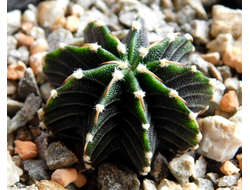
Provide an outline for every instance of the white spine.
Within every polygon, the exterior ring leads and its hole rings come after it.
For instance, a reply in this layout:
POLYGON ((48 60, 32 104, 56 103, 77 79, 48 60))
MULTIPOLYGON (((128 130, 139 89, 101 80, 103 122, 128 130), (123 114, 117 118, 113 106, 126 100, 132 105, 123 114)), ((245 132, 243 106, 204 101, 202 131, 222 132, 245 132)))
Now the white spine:
POLYGON ((137 21, 133 21, 132 24, 132 28, 136 30, 140 30, 141 28, 141 24, 137 21))
POLYGON ((50 95, 52 98, 56 98, 58 96, 58 92, 54 89, 50 91, 50 95))
POLYGON ((74 78, 79 79, 81 79, 83 76, 83 70, 80 68, 75 71, 73 73, 74 78))

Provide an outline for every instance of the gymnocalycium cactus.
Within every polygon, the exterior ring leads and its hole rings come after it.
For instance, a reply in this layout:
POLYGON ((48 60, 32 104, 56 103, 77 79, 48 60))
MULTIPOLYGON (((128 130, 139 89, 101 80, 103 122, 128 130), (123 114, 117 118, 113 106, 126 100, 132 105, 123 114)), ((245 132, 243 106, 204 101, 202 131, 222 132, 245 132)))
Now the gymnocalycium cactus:
POLYGON ((194 50, 191 35, 178 33, 168 34, 166 38, 149 45, 143 20, 139 15, 136 20, 132 22, 132 26, 126 37, 121 41, 111 33, 102 21, 90 21, 84 31, 84 46, 76 47, 63 45, 55 51, 47 54, 44 60, 45 64, 43 70, 50 82, 57 89, 51 90, 51 95, 44 107, 39 110, 39 116, 42 121, 42 125, 47 128, 62 141, 66 139, 83 141, 84 157, 86 168, 95 167, 108 157, 122 156, 137 169, 141 175, 146 175, 150 170, 150 166, 155 150, 159 147, 174 151, 183 151, 196 148, 201 137, 196 120, 197 113, 207 107, 213 93, 213 89, 209 79, 197 70, 195 66, 187 66, 187 55, 194 50))

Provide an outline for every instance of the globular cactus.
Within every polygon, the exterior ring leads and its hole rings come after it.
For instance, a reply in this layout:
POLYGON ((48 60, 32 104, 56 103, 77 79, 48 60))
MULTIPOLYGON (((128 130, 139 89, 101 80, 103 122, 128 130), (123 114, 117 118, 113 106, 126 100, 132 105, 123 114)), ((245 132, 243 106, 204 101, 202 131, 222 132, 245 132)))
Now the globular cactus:
POLYGON ((178 33, 168 34, 167 37, 150 45, 148 41, 142 18, 138 16, 136 20, 132 22, 132 26, 126 37, 121 41, 111 33, 102 21, 90 21, 84 31, 84 46, 76 47, 63 45, 55 51, 46 55, 43 71, 55 89, 51 91, 51 95, 44 107, 39 110, 39 115, 43 125, 62 141, 80 140, 83 144, 85 166, 88 168, 97 166, 106 159, 111 158, 122 157, 136 168, 141 175, 148 174, 155 149, 162 148, 173 151, 184 151, 196 148, 202 136, 198 128, 196 117, 198 113, 207 107, 213 93, 213 88, 209 79, 197 70, 195 66, 188 66, 188 56, 194 49, 191 35, 178 33))

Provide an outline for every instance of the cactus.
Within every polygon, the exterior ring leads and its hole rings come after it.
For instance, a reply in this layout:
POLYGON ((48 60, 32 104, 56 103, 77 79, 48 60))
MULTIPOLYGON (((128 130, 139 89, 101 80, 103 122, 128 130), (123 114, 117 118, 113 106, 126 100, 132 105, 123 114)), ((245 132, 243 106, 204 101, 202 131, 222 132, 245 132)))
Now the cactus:
POLYGON ((202 137, 197 124, 196 117, 198 113, 207 108, 209 102, 212 97, 213 89, 210 80, 193 66, 188 66, 188 56, 194 49, 191 35, 179 33, 168 34, 167 37, 150 45, 148 41, 142 17, 138 16, 132 23, 132 27, 122 42, 112 34, 102 21, 92 20, 84 30, 84 40, 85 44, 80 47, 62 45, 55 51, 47 54, 44 60, 43 72, 47 76, 49 81, 56 89, 52 90, 45 106, 39 110, 39 117, 42 121, 42 125, 51 131, 60 141, 81 141, 83 145, 83 159, 87 168, 96 167, 106 159, 122 157, 142 175, 148 175, 155 150, 159 148, 177 152, 181 152, 197 148, 198 144, 202 137))

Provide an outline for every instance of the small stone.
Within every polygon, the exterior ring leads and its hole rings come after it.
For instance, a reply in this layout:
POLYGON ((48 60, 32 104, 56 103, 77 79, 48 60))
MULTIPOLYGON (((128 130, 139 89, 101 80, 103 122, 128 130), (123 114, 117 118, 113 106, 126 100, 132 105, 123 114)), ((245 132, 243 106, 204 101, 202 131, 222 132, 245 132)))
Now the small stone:
POLYGON ((45 32, 43 28, 37 26, 33 26, 31 29, 26 32, 26 34, 31 36, 35 39, 37 39, 41 38, 46 39, 46 37, 45 32))
POLYGON ((24 103, 24 105, 16 114, 13 118, 12 118, 10 127, 8 129, 7 127, 7 132, 10 133, 23 126, 29 121, 36 115, 37 111, 40 107, 40 105, 42 101, 40 97, 36 96, 32 93, 26 99, 24 103))
POLYGON ((17 86, 18 86, 17 81, 9 80, 7 80, 7 97, 8 95, 12 95, 16 92, 17 86))
POLYGON ((40 3, 37 8, 38 14, 38 20, 39 24, 43 27, 48 27, 53 30, 64 26, 65 22, 65 17, 64 17, 66 10, 67 5, 69 1, 68 0, 63 2, 59 0, 60 1, 45 1, 40 3))
POLYGON ((242 81, 239 81, 239 88, 237 92, 238 99, 239 101, 239 105, 242 106, 242 81))
POLYGON ((217 52, 211 52, 213 53, 202 54, 201 57, 205 60, 215 65, 215 66, 219 63, 220 59, 220 54, 217 52))
POLYGON ((41 180, 46 179, 46 180, 50 179, 50 176, 47 170, 48 170, 45 160, 37 160, 29 159, 24 161, 23 162, 24 168, 27 172, 28 171, 29 176, 36 179, 40 181, 41 180))
POLYGON ((170 171, 174 176, 176 179, 181 185, 182 186, 187 183, 189 182, 189 177, 193 174, 194 168, 194 158, 188 155, 184 154, 183 156, 177 157, 170 161, 168 167, 170 171))
POLYGON ((237 168, 232 162, 228 161, 225 161, 227 162, 223 162, 225 163, 221 166, 220 171, 226 175, 230 175, 238 173, 240 169, 237 168))
POLYGON ((225 34, 219 34, 215 39, 211 41, 206 44, 206 48, 209 49, 209 53, 214 52, 219 52, 221 57, 223 57, 227 49, 233 46, 233 36, 229 33, 225 34))
POLYGON ((172 9, 174 6, 171 0, 161 0, 161 4, 164 8, 168 8, 172 9))
POLYGON ((44 100, 47 100, 50 96, 50 91, 54 88, 51 87, 49 82, 46 82, 40 86, 41 95, 44 100))
POLYGON ((220 174, 210 172, 206 174, 206 178, 210 180, 214 185, 217 184, 217 178, 218 180, 220 176, 218 175, 220 174))
POLYGON ((233 158, 238 149, 242 144, 241 131, 241 125, 237 125, 234 123, 220 116, 210 116, 202 119, 199 119, 198 121, 203 138, 202 139, 197 150, 197 153, 217 161, 218 162, 224 162, 229 159, 233 158))
POLYGON ((237 182, 241 175, 242 174, 238 173, 233 175, 228 176, 224 176, 218 179, 217 180, 218 186, 221 187, 226 187, 230 186, 237 185, 237 182))
POLYGON ((234 41, 233 46, 238 47, 241 49, 242 49, 242 36, 239 37, 234 41))
POLYGON ((16 165, 17 166, 23 170, 24 168, 23 164, 23 160, 17 155, 14 155, 12 158, 13 161, 16 165))
POLYGON ((15 37, 13 36, 7 35, 7 55, 9 55, 9 53, 11 50, 15 50, 17 46, 17 42, 18 43, 15 37))
POLYGON ((185 5, 181 10, 177 12, 176 17, 176 22, 180 25, 187 23, 189 23, 193 20, 194 20, 196 15, 196 11, 188 5, 185 5))
POLYGON ((37 25, 37 19, 35 14, 32 10, 28 9, 24 11, 22 17, 22 22, 25 22, 30 23, 34 25, 37 25))
POLYGON ((13 185, 20 180, 19 179, 19 178, 23 173, 22 169, 21 169, 17 166, 16 166, 11 157, 8 151, 7 152, 7 187, 9 187, 13 185))
POLYGON ((18 42, 18 46, 24 46, 28 47, 31 46, 32 42, 33 44, 34 39, 33 37, 26 35, 21 32, 20 32, 15 35, 15 36, 18 42))
POLYGON ((242 174, 242 154, 237 154, 236 156, 236 160, 237 159, 239 163, 239 167, 242 174))
POLYGON ((69 190, 67 189, 66 189, 60 184, 54 181, 50 180, 41 180, 41 181, 36 184, 36 185, 38 188, 38 190, 54 190, 52 189, 57 190, 69 190))
POLYGON ((189 57, 190 63, 191 65, 195 65, 199 71, 200 70, 205 76, 210 76, 209 69, 209 62, 205 61, 201 56, 199 53, 196 52, 192 53, 189 57))
POLYGON ((225 85, 227 89, 227 91, 229 91, 233 90, 237 92, 239 88, 239 80, 235 77, 233 78, 227 78, 224 82, 225 85))
POLYGON ((32 29, 31 28, 33 27, 33 24, 29 22, 24 22, 21 24, 21 28, 24 33, 28 33, 26 32, 32 29))
POLYGON ((215 115, 218 115, 224 117, 224 118, 228 119, 233 115, 229 113, 224 111, 220 108, 216 110, 215 111, 215 115))
POLYGON ((209 70, 212 76, 215 78, 220 81, 223 81, 223 79, 219 71, 218 70, 212 63, 208 62, 209 64, 209 70))
POLYGON ((97 180, 99 187, 99 189, 105 190, 109 190, 111 187, 115 189, 122 189, 139 190, 140 184, 140 182, 137 177, 136 173, 135 173, 127 168, 125 167, 118 167, 117 165, 110 163, 102 163, 98 168, 97 180))
POLYGON ((42 131, 41 135, 36 138, 34 142, 36 145, 38 149, 38 154, 37 158, 43 160, 45 160, 46 156, 46 152, 45 154, 47 148, 48 148, 49 143, 53 140, 52 139, 48 131, 42 131))
POLYGON ((227 48, 223 56, 223 60, 224 64, 225 64, 236 70, 238 73, 242 73, 242 50, 238 47, 233 46, 228 48, 227 48))
POLYGON ((237 184, 238 190, 242 190, 242 178, 240 176, 240 178, 237 182, 237 184))
POLYGON ((65 187, 77 179, 77 170, 74 168, 61 168, 63 169, 58 169, 53 172, 51 176, 51 180, 55 181, 60 184, 64 187, 65 187))
POLYGON ((143 185, 142 183, 143 190, 157 190, 157 185, 155 181, 147 179, 146 177, 143 181, 143 185))
POLYGON ((15 152, 19 155, 22 160, 26 160, 28 159, 35 158, 37 155, 37 149, 36 145, 32 142, 31 141, 27 141, 15 140, 15 152))
POLYGON ((238 107, 237 111, 233 116, 229 118, 229 121, 231 121, 235 123, 235 124, 242 123, 242 118, 243 114, 242 110, 242 106, 238 107))
POLYGON ((32 45, 30 47, 30 54, 32 55, 37 53, 46 51, 47 50, 49 46, 46 40, 42 38, 41 38, 39 39, 38 39, 32 43, 32 45))
POLYGON ((14 33, 20 29, 21 25, 21 11, 19 10, 14 10, 7 13, 7 34, 10 35, 14 34, 14 33))
POLYGON ((197 13, 195 14, 197 14, 196 18, 197 16, 197 19, 202 20, 207 20, 207 14, 202 4, 201 0, 183 0, 183 2, 181 2, 185 5, 188 5, 194 9, 194 11, 195 9, 197 13))
POLYGON ((25 74, 23 78, 19 81, 18 88, 18 94, 21 99, 25 99, 29 94, 34 93, 36 95, 40 96, 40 94, 36 81, 33 71, 30 67, 28 67, 25 72, 25 74))
POLYGON ((40 128, 37 126, 35 126, 29 125, 29 129, 32 135, 33 139, 34 139, 40 135, 41 135, 42 131, 41 128, 40 128))
POLYGON ((212 17, 213 19, 211 27, 211 34, 213 37, 217 37, 220 34, 231 33, 235 39, 242 35, 242 10, 237 9, 235 10, 228 8, 222 5, 214 5, 212 9, 212 17))
POLYGON ((97 1, 95 0, 87 0, 89 1, 81 0, 76 0, 76 4, 78 4, 85 10, 86 10, 97 1))
POLYGON ((21 102, 17 102, 19 101, 13 100, 8 98, 7 101, 7 115, 11 117, 15 116, 16 113, 22 108, 24 104, 21 102))
POLYGON ((214 189, 214 187, 211 181, 207 179, 199 178, 195 180, 195 184, 197 185, 199 190, 203 190, 214 189))
POLYGON ((157 186, 158 190, 182 190, 182 189, 181 185, 173 181, 166 179, 162 179, 164 180, 161 180, 160 184, 157 186))
POLYGON ((71 15, 74 16, 79 17, 83 15, 84 14, 84 10, 83 7, 79 6, 81 5, 75 4, 71 7, 71 15))
POLYGON ((87 179, 86 179, 85 175, 84 175, 81 173, 77 173, 77 178, 74 182, 73 180, 73 184, 77 187, 80 188, 86 184, 87 183, 87 179))
POLYGON ((25 69, 26 71, 26 66, 23 62, 19 61, 16 63, 12 64, 7 67, 7 79, 16 80, 20 79, 24 77, 25 69))
POLYGON ((65 146, 60 142, 54 142, 50 144, 46 151, 46 163, 50 170, 53 170, 64 167, 68 167, 72 165, 77 162, 78 159, 77 158, 73 152, 72 152, 65 146))
POLYGON ((229 91, 225 94, 224 95, 221 100, 220 105, 221 110, 225 111, 226 112, 231 113, 231 114, 236 112, 236 111, 239 106, 239 104, 237 94, 234 90, 231 90, 229 91))
POLYGON ((43 59, 46 54, 46 52, 40 52, 35 54, 34 54, 30 56, 29 62, 30 66, 31 67, 33 71, 36 76, 43 71, 42 70, 44 64, 43 59))
POLYGON ((192 175, 194 179, 203 178, 205 176, 206 172, 207 163, 205 159, 204 160, 203 156, 200 156, 198 160, 197 159, 194 166, 194 170, 192 175))
POLYGON ((232 76, 231 70, 229 66, 225 65, 221 66, 217 67, 217 68, 221 75, 223 79, 224 82, 227 78, 231 78, 232 76))
POLYGON ((199 190, 196 184, 194 183, 187 183, 183 186, 182 190, 199 190))
POLYGON ((162 11, 165 15, 166 16, 165 19, 166 22, 176 22, 176 13, 172 10, 174 9, 168 9, 170 8, 166 9, 163 9, 162 11))
POLYGON ((30 132, 26 126, 25 126, 21 128, 20 128, 17 130, 16 139, 23 141, 32 141, 33 139, 33 138, 30 132))
POLYGON ((76 32, 78 28, 80 23, 80 19, 78 17, 74 16, 68 16, 66 19, 66 21, 65 28, 70 31, 72 32, 76 32))
POLYGON ((152 171, 151 169, 150 173, 154 178, 154 180, 158 183, 160 183, 161 180, 165 178, 167 179, 170 173, 169 169, 168 168, 168 162, 167 160, 162 154, 158 153, 155 157, 154 161, 152 165, 152 171))
POLYGON ((209 24, 208 22, 203 20, 199 20, 195 19, 190 22, 191 27, 190 34, 194 37, 194 41, 199 43, 206 44, 210 41, 209 34, 209 24))

